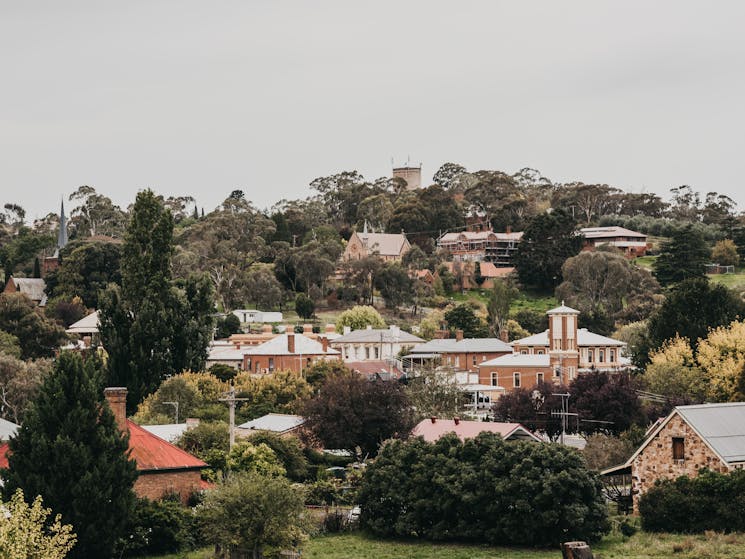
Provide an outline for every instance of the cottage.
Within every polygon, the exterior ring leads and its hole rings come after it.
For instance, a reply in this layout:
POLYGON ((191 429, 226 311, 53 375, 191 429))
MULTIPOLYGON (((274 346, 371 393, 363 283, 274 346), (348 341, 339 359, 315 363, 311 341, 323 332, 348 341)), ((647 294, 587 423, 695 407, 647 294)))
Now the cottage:
POLYGON ((647 235, 630 230, 622 227, 612 226, 608 227, 593 227, 579 229, 584 238, 584 250, 593 250, 602 245, 608 245, 616 247, 624 253, 627 257, 631 258, 645 255, 647 248, 647 235))
POLYGON ((654 485, 658 479, 675 478, 684 475, 695 477, 700 469, 704 468, 723 473, 743 468, 745 464, 745 402, 729 403, 678 406, 654 428, 640 447, 625 464, 602 471, 603 476, 630 474, 634 509, 638 510, 638 498, 654 485))
POLYGON ((475 437, 482 432, 490 432, 498 434, 506 441, 521 441, 542 442, 542 440, 519 423, 509 423, 474 421, 464 421, 457 418, 451 420, 432 418, 423 420, 414 427, 411 434, 415 437, 421 436, 428 442, 435 442, 445 434, 453 432, 462 440, 475 437))
POLYGON ((454 368, 456 370, 477 372, 479 365, 492 359, 513 353, 512 348, 503 340, 496 338, 463 338, 463 331, 458 331, 455 338, 435 339, 417 346, 407 355, 402 358, 408 366, 424 365, 426 363, 454 368))
POLYGON ((338 360, 341 356, 339 351, 329 347, 328 338, 322 337, 317 341, 300 334, 289 333, 280 335, 260 345, 246 349, 243 353, 243 370, 259 373, 269 373, 281 370, 291 371, 298 373, 318 360, 338 360))
POLYGON ((40 306, 45 306, 47 299, 45 292, 46 286, 44 279, 38 278, 17 278, 11 275, 4 289, 4 293, 20 293, 27 296, 33 302, 40 306))
POLYGON ((402 351, 408 351, 417 346, 424 343, 423 339, 402 330, 396 326, 391 326, 386 329, 375 329, 371 327, 352 331, 346 328, 343 335, 330 341, 330 347, 340 351, 344 361, 360 361, 392 359, 396 359, 402 351))

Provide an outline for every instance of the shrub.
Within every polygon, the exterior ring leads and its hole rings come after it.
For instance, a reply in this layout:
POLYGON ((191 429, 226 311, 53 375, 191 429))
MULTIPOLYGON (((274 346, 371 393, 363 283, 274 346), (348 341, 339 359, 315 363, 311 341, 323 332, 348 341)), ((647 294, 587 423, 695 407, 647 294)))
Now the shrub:
POLYGON ((661 480, 639 499, 639 507, 643 530, 657 532, 701 533, 708 530, 722 532, 745 531, 745 470, 737 470, 728 474, 717 473, 703 468, 697 477, 691 478, 684 476, 671 480, 661 480))
POLYGON ((444 436, 435 443, 428 443, 419 438, 404 442, 395 440, 386 443, 374 463, 366 469, 360 490, 361 525, 379 536, 402 537, 419 537, 432 540, 459 540, 492 544, 549 545, 573 539, 596 541, 610 528, 598 476, 588 470, 578 452, 562 446, 528 442, 505 442, 496 434, 482 433, 462 443, 454 434, 444 436))
POLYGON ((126 545, 127 556, 157 555, 168 553, 174 553, 194 548, 197 543, 195 536, 198 532, 195 521, 195 516, 191 509, 185 507, 179 502, 169 499, 165 499, 161 501, 151 501, 147 499, 138 499, 130 526, 130 537, 126 545))

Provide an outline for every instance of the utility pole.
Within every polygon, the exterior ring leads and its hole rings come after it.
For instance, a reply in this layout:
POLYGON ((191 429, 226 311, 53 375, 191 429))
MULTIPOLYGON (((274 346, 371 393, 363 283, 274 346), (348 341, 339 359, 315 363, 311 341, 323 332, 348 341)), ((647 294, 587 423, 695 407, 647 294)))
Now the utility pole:
POLYGON ((249 398, 236 398, 235 393, 235 388, 231 386, 230 390, 224 394, 225 397, 219 399, 218 401, 227 402, 229 406, 229 449, 232 449, 235 443, 235 404, 239 401, 247 401, 249 398))
POLYGON ((175 423, 178 424, 179 416, 179 402, 177 401, 167 401, 165 402, 161 402, 165 405, 171 405, 175 407, 175 423))
POLYGON ((552 393, 553 396, 558 396, 562 397, 561 412, 552 411, 551 414, 553 416, 560 416, 562 423, 562 429, 560 442, 564 446, 567 424, 567 420, 568 416, 578 416, 578 413, 572 413, 568 412, 568 402, 570 395, 569 393, 552 393))

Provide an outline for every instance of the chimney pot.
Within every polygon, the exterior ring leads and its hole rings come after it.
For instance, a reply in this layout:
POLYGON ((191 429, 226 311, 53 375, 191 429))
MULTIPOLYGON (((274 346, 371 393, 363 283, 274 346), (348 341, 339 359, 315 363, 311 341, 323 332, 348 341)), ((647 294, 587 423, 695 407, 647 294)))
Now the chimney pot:
POLYGON ((459 425, 460 421, 460 418, 458 417, 454 417, 454 421, 455 425, 459 425))
POLYGON ((432 424, 436 423, 436 417, 432 416, 430 419, 432 424))
POLYGON ((464 336, 464 333, 462 329, 458 329, 457 331, 456 329, 456 340, 459 341, 463 340, 464 336))

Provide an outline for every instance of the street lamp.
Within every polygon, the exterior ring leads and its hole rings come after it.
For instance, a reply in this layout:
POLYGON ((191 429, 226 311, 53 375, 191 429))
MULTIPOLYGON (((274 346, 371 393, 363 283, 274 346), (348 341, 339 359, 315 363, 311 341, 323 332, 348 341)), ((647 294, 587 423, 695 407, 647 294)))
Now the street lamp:
POLYGON ((177 401, 167 401, 165 402, 161 402, 165 405, 170 405, 174 406, 175 410, 175 423, 178 424, 179 416, 179 402, 177 401))

